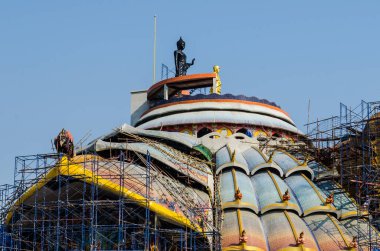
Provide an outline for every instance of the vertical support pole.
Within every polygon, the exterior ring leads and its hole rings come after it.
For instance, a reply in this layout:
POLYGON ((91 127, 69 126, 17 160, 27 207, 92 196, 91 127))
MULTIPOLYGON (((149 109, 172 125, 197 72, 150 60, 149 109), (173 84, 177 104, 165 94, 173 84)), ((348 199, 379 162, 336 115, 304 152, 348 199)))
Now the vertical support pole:
POLYGON ((158 247, 158 236, 157 225, 158 217, 157 219, 157 215, 155 212, 154 217, 154 246, 157 247, 158 247))
POLYGON ((166 65, 162 64, 161 65, 161 80, 163 80, 163 76, 164 66, 166 65))
MULTIPOLYGON (((85 204, 86 196, 86 191, 87 187, 85 179, 83 180, 82 197, 82 215, 81 234, 81 250, 85 250, 86 234, 86 224, 85 220, 86 216, 86 202, 85 204)), ((84 169, 86 165, 86 158, 84 158, 84 162, 83 167, 84 169)))
MULTIPOLYGON (((364 104, 364 113, 366 113, 362 115, 362 128, 363 134, 367 125, 368 127, 364 137, 364 147, 365 153, 363 153, 363 157, 365 164, 363 182, 365 190, 364 196, 366 201, 368 200, 368 212, 371 213, 371 198, 373 194, 370 187, 367 183, 370 182, 374 182, 371 179, 371 175, 373 178, 372 167, 372 160, 371 155, 372 157, 371 130, 371 113, 370 104, 362 100, 362 107, 364 104)), ((369 250, 372 250, 372 246, 371 217, 368 217, 369 250)))
MULTIPOLYGON (((46 189, 43 185, 42 189, 43 189, 42 193, 43 193, 42 207, 41 214, 42 223, 41 224, 41 235, 40 233, 41 238, 40 242, 41 242, 40 246, 40 250, 44 251, 43 250, 45 249, 45 240, 46 236, 45 229, 45 223, 46 211, 45 213, 46 207, 46 189)), ((46 181, 46 177, 47 171, 49 168, 49 166, 47 162, 47 158, 45 156, 43 166, 43 177, 45 183, 46 181)))
POLYGON ((65 248, 68 248, 68 230, 69 206, 69 188, 68 184, 70 177, 68 176, 66 177, 65 178, 65 187, 66 199, 64 204, 65 218, 64 238, 64 244, 65 248))
POLYGON ((190 250, 196 250, 194 249, 193 248, 193 232, 190 228, 190 239, 189 243, 190 247, 189 245, 190 250))
POLYGON ((167 100, 168 100, 169 93, 167 92, 169 91, 167 85, 164 85, 164 99, 167 100))
MULTIPOLYGON (((101 241, 98 240, 98 237, 102 236, 101 235, 97 233, 102 230, 98 229, 98 208, 99 190, 99 186, 97 185, 95 187, 95 194, 93 199, 94 207, 94 217, 95 225, 94 229, 95 235, 94 234, 95 240, 95 246, 97 251, 101 250, 101 241)), ((98 182, 99 176, 99 163, 97 159, 95 157, 94 162, 94 172, 93 172, 95 176, 95 184, 99 184, 98 182)))
POLYGON ((193 250, 197 250, 196 239, 197 241, 197 233, 195 232, 193 232, 194 235, 193 240, 194 244, 193 242, 193 248, 192 246, 193 250))
POLYGON ((125 163, 125 156, 123 152, 121 150, 120 155, 120 172, 121 170, 119 184, 121 188, 121 191, 119 197, 119 219, 118 238, 118 250, 123 250, 125 249, 124 244, 123 234, 124 226, 124 213, 123 215, 124 209, 124 183, 125 163))
POLYGON ((151 158, 150 153, 151 152, 147 151, 146 158, 146 203, 146 213, 145 218, 146 222, 145 229, 145 250, 149 250, 150 238, 150 200, 150 166, 151 158))
POLYGON ((213 78, 213 84, 212 88, 213 92, 211 92, 215 94, 216 93, 217 85, 216 78, 213 78))
POLYGON ((135 234, 136 235, 134 231, 131 235, 132 248, 133 250, 137 250, 136 238, 135 234))
MULTIPOLYGON (((356 222, 357 226, 356 228, 357 232, 356 237, 357 235, 357 241, 359 248, 360 246, 361 236, 360 234, 361 230, 360 232, 360 227, 359 216, 361 212, 360 211, 360 203, 357 207, 357 213, 356 222)), ((357 195, 360 192, 359 187, 359 183, 357 182, 355 184, 355 191, 357 195)), ((355 177, 356 181, 358 181, 358 177, 359 178, 356 174, 355 177)))
MULTIPOLYGON (((37 201, 39 190, 37 187, 35 194, 34 195, 34 214, 33 231, 33 249, 34 251, 37 247, 37 224, 38 214, 37 201)), ((34 179, 38 179, 39 161, 39 156, 37 156, 36 163, 35 171, 35 175, 34 179)))
POLYGON ((156 21, 157 17, 155 14, 154 19, 154 38, 153 55, 153 84, 155 84, 156 80, 156 21))
MULTIPOLYGON (((53 214, 49 213, 48 216, 49 217, 48 222, 48 227, 49 231, 47 231, 48 238, 47 243, 54 243, 54 236, 53 238, 54 232, 53 233, 54 228, 52 223, 54 219, 54 218, 53 214)), ((49 244, 51 245, 48 244, 48 250, 51 250, 51 246, 53 245, 49 244)))
POLYGON ((90 249, 91 251, 94 250, 95 246, 96 246, 95 241, 95 217, 95 184, 95 164, 93 160, 92 162, 92 173, 91 192, 91 197, 90 201, 91 203, 91 207, 89 233, 89 242, 91 246, 90 249))
MULTIPOLYGON (((344 168, 343 157, 344 151, 344 147, 342 144, 342 146, 340 149, 340 184, 343 188, 343 182, 344 168)), ((339 115, 340 121, 340 133, 341 139, 344 135, 344 120, 343 115, 344 117, 344 110, 343 112, 344 106, 341 102, 340 104, 340 117, 339 115)), ((345 117, 347 118, 347 113, 345 117)))
POLYGON ((307 135, 309 135, 309 130, 310 116, 310 108, 311 102, 309 97, 308 106, 308 110, 307 125, 307 135))
POLYGON ((180 229, 180 250, 182 251, 183 249, 183 231, 184 230, 180 229))
POLYGON ((167 66, 164 64, 162 64, 161 69, 161 80, 169 78, 168 77, 169 70, 168 66, 167 66))
POLYGON ((363 195, 364 199, 366 199, 367 191, 367 181, 366 176, 367 172, 367 165, 369 165, 366 160, 366 144, 367 142, 366 137, 368 132, 364 132, 363 127, 365 126, 361 125, 364 123, 363 120, 364 118, 367 119, 367 117, 365 114, 365 104, 363 100, 362 99, 361 105, 360 120, 362 120, 360 127, 361 131, 362 129, 361 140, 361 157, 362 155, 361 164, 361 172, 362 188, 363 194, 360 194, 360 198, 363 195))
POLYGON ((62 178, 60 174, 59 173, 58 180, 58 193, 57 210, 56 228, 56 237, 55 250, 58 251, 60 250, 60 239, 59 241, 60 233, 60 219, 61 195, 61 180, 62 178))

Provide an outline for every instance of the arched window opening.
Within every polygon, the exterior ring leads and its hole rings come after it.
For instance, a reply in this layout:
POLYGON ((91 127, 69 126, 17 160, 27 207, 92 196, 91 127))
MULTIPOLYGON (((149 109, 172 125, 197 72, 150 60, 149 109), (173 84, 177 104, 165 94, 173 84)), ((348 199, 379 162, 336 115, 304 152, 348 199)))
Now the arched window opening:
POLYGON ((242 128, 238 130, 237 133, 241 133, 247 135, 248 137, 252 137, 252 133, 249 129, 245 128, 242 128))
POLYGON ((211 129, 210 129, 206 127, 205 127, 201 129, 197 132, 197 137, 200 138, 207 134, 212 132, 211 129))
POLYGON ((274 140, 281 137, 279 133, 273 133, 271 137, 273 140, 274 140))

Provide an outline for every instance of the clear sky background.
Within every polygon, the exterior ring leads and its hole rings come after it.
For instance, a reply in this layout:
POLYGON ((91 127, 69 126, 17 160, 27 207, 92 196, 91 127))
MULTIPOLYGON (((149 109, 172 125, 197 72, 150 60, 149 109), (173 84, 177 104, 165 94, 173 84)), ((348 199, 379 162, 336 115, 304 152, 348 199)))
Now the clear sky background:
POLYGON ((176 42, 181 34, 187 44, 186 51, 189 59, 196 57, 196 63, 187 73, 212 72, 212 65, 221 65, 222 92, 265 98, 278 104, 289 113, 302 131, 307 120, 307 103, 311 100, 311 120, 339 114, 339 102, 355 107, 363 99, 369 101, 380 100, 380 31, 380 1, 211 1, 24 1, 0 1, 0 184, 13 182, 14 156, 51 152, 51 141, 63 126, 71 130, 77 141, 90 130, 93 138, 108 132, 113 128, 129 121, 130 91, 146 89, 152 84, 153 16, 157 14, 157 79, 160 79, 161 62, 173 69, 173 52, 176 48, 176 42))

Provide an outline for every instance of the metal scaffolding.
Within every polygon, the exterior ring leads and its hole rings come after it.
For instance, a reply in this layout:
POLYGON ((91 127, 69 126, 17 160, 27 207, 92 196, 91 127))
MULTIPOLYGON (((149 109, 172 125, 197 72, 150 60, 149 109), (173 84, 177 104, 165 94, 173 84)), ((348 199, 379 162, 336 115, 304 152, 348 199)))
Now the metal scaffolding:
POLYGON ((380 230, 380 213, 379 209, 380 199, 380 113, 380 102, 370 102, 362 101, 359 105, 353 108, 341 103, 339 116, 335 116, 307 124, 307 141, 313 146, 312 154, 315 159, 336 172, 335 174, 328 177, 334 179, 339 183, 342 188, 349 192, 356 202, 358 210, 357 217, 358 224, 365 222, 367 226, 369 238, 366 240, 358 238, 359 247, 362 244, 368 246, 371 250, 380 246, 378 238, 373 239, 371 233, 373 225, 380 230))
MULTIPOLYGON (((15 162, 14 185, 4 185, 0 187, 0 219, 2 223, 0 230, 0 250, 159 250, 203 250, 218 249, 217 245, 213 246, 209 240, 217 239, 219 231, 201 232, 158 219, 157 214, 150 210, 151 195, 151 182, 158 179, 158 171, 152 162, 149 151, 146 155, 136 155, 145 166, 144 171, 139 170, 134 172, 130 170, 131 160, 125 152, 121 151, 117 158, 105 159, 92 155, 91 159, 85 157, 79 162, 74 163, 84 168, 83 172, 68 175, 64 172, 58 171, 53 176, 54 170, 59 170, 62 157, 56 154, 45 154, 16 157, 15 162), (133 180, 136 187, 145 193, 145 198, 141 202, 127 198, 124 193, 125 182, 133 180), (118 195, 105 188, 99 183, 100 179, 110 180, 120 188, 118 195), (140 206, 145 203, 145 207, 140 206)), ((197 205, 193 205, 188 211, 197 213, 197 205)))

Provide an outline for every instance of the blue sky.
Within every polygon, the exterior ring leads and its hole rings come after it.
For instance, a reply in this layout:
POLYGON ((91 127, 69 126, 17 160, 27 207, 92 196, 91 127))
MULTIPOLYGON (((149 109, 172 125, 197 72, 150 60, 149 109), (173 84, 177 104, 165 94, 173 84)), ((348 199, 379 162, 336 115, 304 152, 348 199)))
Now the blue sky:
POLYGON ((340 101, 353 107, 363 99, 369 101, 379 100, 380 86, 379 82, 380 64, 380 1, 167 1, 25 1, 0 1, 0 165, 2 172, 0 184, 13 182, 14 156, 51 152, 51 141, 62 127, 70 129, 77 140, 90 131, 94 138, 129 120, 130 91, 149 88, 152 81, 153 15, 158 15, 157 52, 157 79, 160 78, 161 62, 173 67, 173 51, 180 34, 187 43, 186 52, 189 58, 196 57, 196 63, 187 73, 210 72, 214 64, 221 65, 222 92, 259 97, 274 101, 289 113, 301 129, 307 120, 307 102, 311 99, 311 119, 322 118, 338 113, 340 101))

